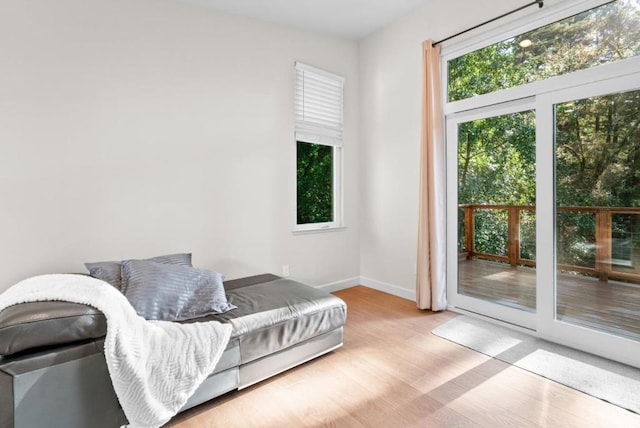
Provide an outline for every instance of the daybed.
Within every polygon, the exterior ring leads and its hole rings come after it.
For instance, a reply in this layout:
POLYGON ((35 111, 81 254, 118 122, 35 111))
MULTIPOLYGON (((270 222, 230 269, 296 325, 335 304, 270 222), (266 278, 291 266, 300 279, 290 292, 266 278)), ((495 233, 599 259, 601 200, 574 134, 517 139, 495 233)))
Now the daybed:
MULTIPOLYGON (((35 302, 12 306, 0 312, 0 428, 118 427, 127 423, 113 389, 103 353, 103 345, 107 327, 104 315, 93 307, 67 302, 35 302)), ((215 320, 233 325, 232 336, 214 371, 198 388, 181 410, 185 410, 231 391, 243 388, 340 347, 343 342, 343 326, 346 320, 346 305, 342 300, 324 291, 270 274, 265 274, 224 282, 228 302, 238 307, 224 313, 181 322, 197 322, 215 320)))

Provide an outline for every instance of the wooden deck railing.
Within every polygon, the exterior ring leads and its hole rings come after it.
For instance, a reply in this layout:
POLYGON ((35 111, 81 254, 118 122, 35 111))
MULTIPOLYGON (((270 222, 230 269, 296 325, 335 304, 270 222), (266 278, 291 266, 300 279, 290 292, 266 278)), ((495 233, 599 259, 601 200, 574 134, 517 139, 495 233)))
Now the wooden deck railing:
MULTIPOLYGON (((535 213, 535 206, 463 204, 458 207, 464 211, 464 238, 466 251, 460 254, 468 259, 477 258, 499 261, 507 263, 514 267, 519 265, 536 266, 536 260, 521 258, 521 244, 520 240, 521 214, 524 210, 535 213), (507 256, 483 253, 476 251, 475 238, 476 221, 475 216, 477 210, 502 210, 508 212, 507 226, 507 256)), ((617 214, 640 214, 640 208, 600 207, 572 207, 558 206, 557 211, 564 212, 593 213, 595 217, 595 262, 593 267, 589 267, 563 264, 558 264, 557 269, 578 272, 599 277, 600 280, 605 281, 609 278, 640 282, 640 269, 632 267, 614 266, 612 262, 612 215, 617 214)))

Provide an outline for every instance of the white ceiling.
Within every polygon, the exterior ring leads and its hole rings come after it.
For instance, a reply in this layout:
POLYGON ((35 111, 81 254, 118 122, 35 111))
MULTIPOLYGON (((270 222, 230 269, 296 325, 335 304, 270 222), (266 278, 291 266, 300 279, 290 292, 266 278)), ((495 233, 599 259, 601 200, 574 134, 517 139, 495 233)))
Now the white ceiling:
POLYGON ((429 0, 181 0, 225 12, 298 28, 339 37, 358 40, 372 33, 427 2, 429 0))

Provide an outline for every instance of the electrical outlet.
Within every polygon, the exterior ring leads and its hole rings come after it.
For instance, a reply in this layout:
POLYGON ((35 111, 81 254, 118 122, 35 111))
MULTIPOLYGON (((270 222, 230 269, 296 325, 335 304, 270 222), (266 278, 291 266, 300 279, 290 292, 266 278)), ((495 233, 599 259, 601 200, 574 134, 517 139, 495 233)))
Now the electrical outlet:
POLYGON ((282 269, 282 273, 283 277, 289 277, 290 273, 290 269, 289 265, 283 265, 282 269))

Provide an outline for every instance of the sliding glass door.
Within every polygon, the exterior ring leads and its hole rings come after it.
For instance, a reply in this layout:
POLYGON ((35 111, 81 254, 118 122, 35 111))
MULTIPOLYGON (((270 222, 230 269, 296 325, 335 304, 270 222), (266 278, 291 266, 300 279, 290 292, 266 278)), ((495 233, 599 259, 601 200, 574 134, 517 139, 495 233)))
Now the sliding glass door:
POLYGON ((556 209, 555 216, 556 232, 556 306, 557 320, 640 341, 640 91, 635 90, 562 102, 554 105, 555 181, 556 209))
POLYGON ((481 315, 527 329, 540 337, 640 367, 640 0, 605 2, 587 0, 590 9, 576 1, 559 12, 556 21, 484 47, 450 52, 443 50, 443 73, 447 78, 444 108, 447 152, 447 281, 449 305, 456 310, 481 315))
POLYGON ((640 367, 640 272, 640 76, 639 72, 626 77, 608 79, 606 84, 587 83, 521 100, 463 112, 450 116, 447 121, 448 197, 448 294, 451 306, 529 329, 543 337, 640 367))
POLYGON ((457 285, 454 300, 458 306, 476 312, 488 313, 513 323, 533 327, 536 304, 536 229, 535 222, 536 172, 535 166, 536 116, 532 101, 526 100, 459 115, 448 126, 448 140, 457 144, 449 144, 449 157, 456 160, 455 168, 450 168, 448 181, 457 183, 455 202, 448 207, 458 214, 451 228, 456 241, 456 267, 457 285))

